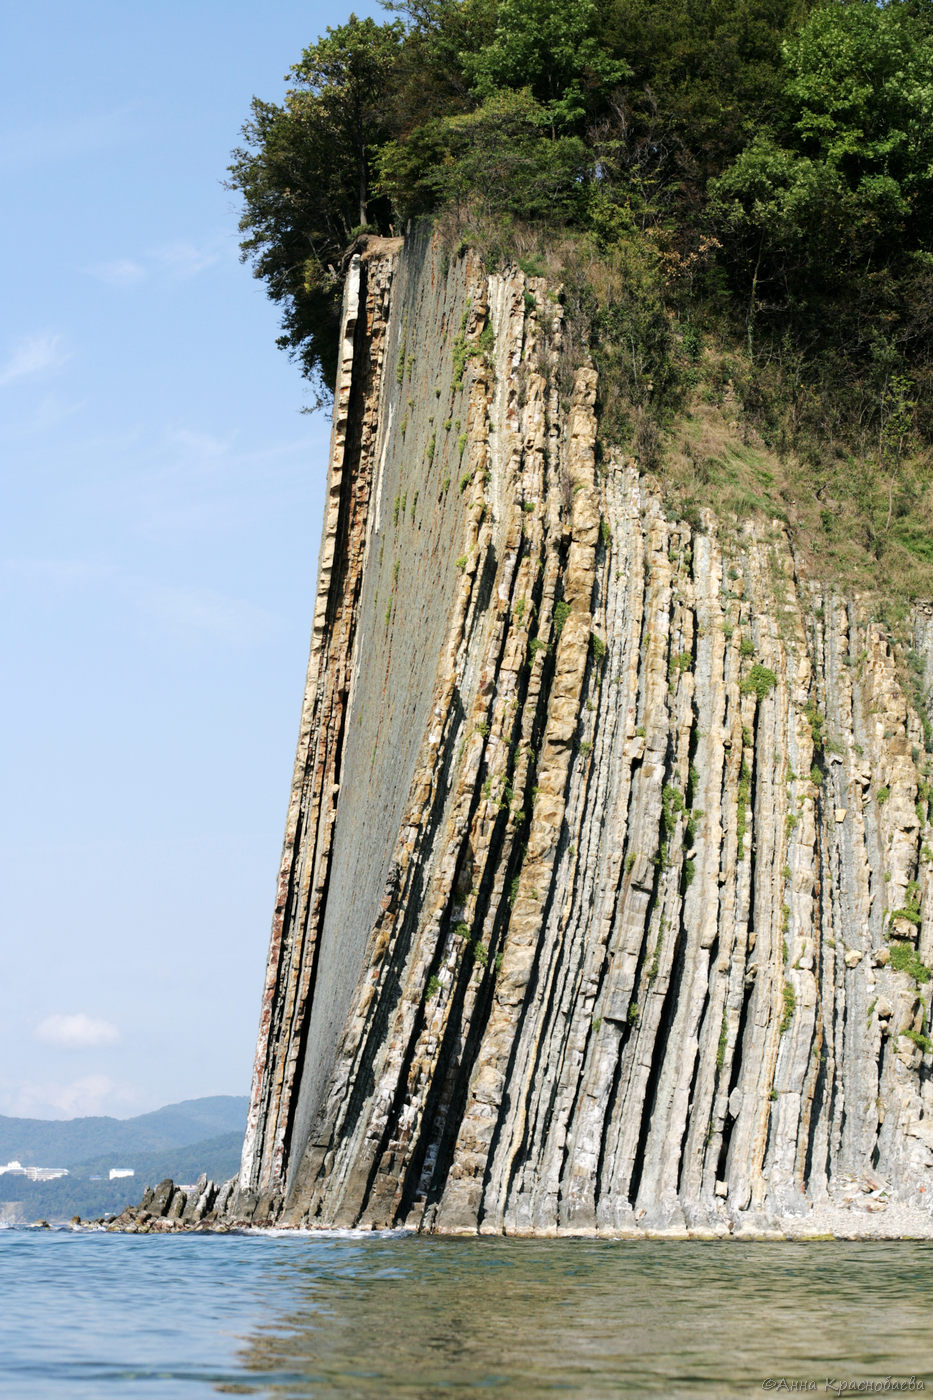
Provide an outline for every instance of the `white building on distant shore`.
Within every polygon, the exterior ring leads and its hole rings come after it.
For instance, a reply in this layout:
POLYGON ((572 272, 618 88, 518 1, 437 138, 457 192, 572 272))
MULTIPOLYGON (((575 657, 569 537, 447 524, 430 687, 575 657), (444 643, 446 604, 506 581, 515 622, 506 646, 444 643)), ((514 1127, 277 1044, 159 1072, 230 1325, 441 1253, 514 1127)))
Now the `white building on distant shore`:
POLYGON ((110 1168, 109 1175, 110 1181, 117 1179, 133 1177, 135 1173, 134 1169, 124 1168, 110 1168))
POLYGON ((10 1174, 15 1175, 21 1175, 32 1181, 44 1181, 53 1180, 68 1175, 68 1170, 63 1168, 50 1168, 31 1166, 23 1167, 19 1161, 13 1160, 4 1166, 0 1166, 0 1175, 10 1174))

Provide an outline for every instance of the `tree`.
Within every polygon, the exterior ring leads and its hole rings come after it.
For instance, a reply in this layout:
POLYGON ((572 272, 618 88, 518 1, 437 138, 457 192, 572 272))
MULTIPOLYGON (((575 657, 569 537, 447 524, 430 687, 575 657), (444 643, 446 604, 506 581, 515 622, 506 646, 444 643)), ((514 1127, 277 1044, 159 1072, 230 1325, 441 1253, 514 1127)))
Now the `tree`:
POLYGON ((389 143, 381 153, 380 168, 382 186, 405 213, 416 213, 446 205, 473 205, 491 214, 503 214, 544 223, 568 219, 580 201, 589 156, 581 138, 571 135, 551 136, 551 114, 525 89, 517 91, 506 89, 496 92, 473 111, 428 123, 416 129, 407 142, 389 143))
POLYGON ((879 333, 894 334, 903 313, 903 280, 917 278, 911 259, 929 248, 933 188, 933 48, 919 21, 897 2, 881 8, 868 0, 836 2, 814 11, 784 49, 783 112, 778 131, 759 131, 709 187, 709 211, 735 270, 747 286, 749 341, 762 298, 818 339, 839 338, 846 316, 857 312, 857 340, 868 355, 879 333), (852 278, 859 278, 859 297, 852 301, 852 278))
POLYGON ((924 27, 906 6, 894 2, 882 7, 864 0, 848 4, 834 4, 814 11, 796 39, 784 48, 788 74, 785 91, 794 113, 794 129, 803 154, 812 155, 841 176, 847 186, 849 211, 872 243, 880 233, 890 238, 893 223, 921 221, 928 232, 933 161, 933 45, 924 27))
POLYGON ((307 49, 289 74, 298 84, 289 90, 282 106, 253 99, 251 119, 242 127, 245 144, 234 151, 227 186, 243 195, 241 256, 252 263, 254 275, 266 282, 268 296, 283 308, 281 345, 296 356, 306 375, 332 389, 336 365, 336 335, 342 286, 340 270, 342 256, 357 225, 384 224, 390 213, 387 201, 371 194, 372 167, 376 150, 386 137, 385 115, 393 70, 404 30, 400 22, 382 25, 353 17, 307 49))
POLYGON ((703 200, 706 182, 719 174, 756 132, 774 123, 780 112, 783 76, 782 45, 804 19, 816 0, 610 0, 611 8, 601 28, 601 38, 611 53, 620 51, 634 72, 625 92, 628 125, 636 144, 644 137, 667 148, 671 156, 667 178, 680 184, 680 200, 693 218, 703 200))
POLYGON ((358 224, 366 224, 373 152, 387 138, 385 115, 392 68, 398 57, 405 29, 400 21, 379 25, 369 18, 360 20, 352 13, 347 23, 335 29, 328 27, 326 36, 307 48, 289 74, 302 86, 288 94, 289 107, 298 117, 307 108, 327 129, 334 143, 330 157, 332 162, 344 161, 355 174, 358 224))
POLYGON ((606 92, 631 72, 624 62, 608 53, 598 38, 598 11, 594 0, 499 0, 493 40, 466 57, 464 66, 478 95, 487 101, 499 90, 528 88, 547 113, 553 134, 578 122, 586 113, 588 92, 606 92))

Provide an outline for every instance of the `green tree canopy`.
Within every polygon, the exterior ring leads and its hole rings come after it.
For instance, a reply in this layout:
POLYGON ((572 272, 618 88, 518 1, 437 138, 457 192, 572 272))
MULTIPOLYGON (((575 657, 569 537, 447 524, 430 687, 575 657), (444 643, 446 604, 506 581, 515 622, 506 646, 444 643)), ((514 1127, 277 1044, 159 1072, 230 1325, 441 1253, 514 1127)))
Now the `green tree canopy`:
POLYGON ((345 256, 361 224, 386 232, 445 208, 499 230, 496 246, 505 250, 514 224, 577 249, 587 276, 565 278, 566 292, 586 322, 598 361, 621 386, 620 424, 675 402, 674 327, 701 314, 734 334, 743 326, 747 358, 789 364, 794 378, 835 386, 821 401, 864 428, 892 422, 892 393, 920 422, 933 395, 916 387, 933 366, 933 0, 409 0, 390 0, 391 23, 352 19, 310 44, 288 76, 290 85, 281 106, 256 100, 230 170, 230 186, 243 194, 242 250, 283 310, 282 343, 298 357, 307 373, 331 382, 345 256))
POLYGON ((784 89, 794 115, 794 130, 802 150, 842 176, 850 198, 846 201, 852 216, 870 227, 873 236, 890 228, 890 220, 928 219, 933 163, 933 45, 924 25, 902 4, 853 3, 816 10, 797 37, 785 45, 788 78, 784 89))
POLYGON ((307 47, 288 75, 299 85, 288 93, 288 108, 300 121, 306 114, 312 123, 327 131, 333 143, 329 163, 346 167, 345 175, 354 174, 357 224, 366 224, 373 154, 388 135, 386 109, 393 66, 397 62, 405 29, 400 21, 379 25, 370 18, 360 20, 352 14, 348 22, 336 29, 328 28, 325 37, 307 47))
POLYGON ((726 244, 726 253, 739 280, 749 289, 749 319, 754 321, 759 300, 769 304, 769 314, 797 324, 809 339, 835 339, 854 310, 861 324, 848 336, 850 353, 857 340, 868 349, 881 338, 897 337, 905 320, 907 287, 915 284, 931 245, 933 197, 933 50, 924 22, 896 0, 885 6, 858 0, 818 8, 783 46, 782 106, 770 128, 758 132, 709 186, 709 211, 726 244), (859 297, 843 294, 859 276, 859 297))
POLYGON ((487 100, 503 89, 528 89, 545 110, 554 130, 578 123, 587 110, 587 95, 602 94, 620 82, 631 71, 621 59, 612 56, 600 40, 596 0, 498 0, 494 37, 490 42, 465 58, 465 69, 478 96, 487 100))
POLYGON ((354 17, 307 48, 288 75, 295 83, 280 106, 255 99, 243 133, 245 144, 234 151, 227 187, 239 191, 243 199, 241 253, 252 263, 254 274, 265 281, 270 297, 283 308, 283 332, 278 343, 297 355, 306 374, 332 388, 335 369, 336 334, 341 291, 340 260, 356 226, 384 221, 390 212, 386 201, 372 194, 372 168, 378 149, 387 137, 386 112, 393 70, 405 30, 400 21, 382 25, 354 17))
POLYGON ((458 207, 474 204, 494 213, 549 223, 569 219, 579 202, 589 159, 583 139, 572 135, 553 135, 551 114, 526 89, 497 91, 472 111, 419 126, 407 141, 389 143, 383 150, 380 163, 381 186, 404 214, 416 213, 449 204, 458 207))

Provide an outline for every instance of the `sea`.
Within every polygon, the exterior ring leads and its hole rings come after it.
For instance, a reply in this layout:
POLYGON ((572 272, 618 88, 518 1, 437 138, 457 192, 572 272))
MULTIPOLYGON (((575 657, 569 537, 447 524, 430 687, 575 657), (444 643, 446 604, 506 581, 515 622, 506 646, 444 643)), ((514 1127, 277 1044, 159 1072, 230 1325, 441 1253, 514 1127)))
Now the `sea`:
POLYGON ((467 1397, 742 1397, 765 1394, 882 1394, 933 1391, 933 1242, 737 1242, 456 1239, 398 1234, 196 1234, 137 1236, 82 1230, 9 1227, 0 1231, 0 1397, 4 1400, 176 1400, 222 1395, 413 1400, 467 1397))

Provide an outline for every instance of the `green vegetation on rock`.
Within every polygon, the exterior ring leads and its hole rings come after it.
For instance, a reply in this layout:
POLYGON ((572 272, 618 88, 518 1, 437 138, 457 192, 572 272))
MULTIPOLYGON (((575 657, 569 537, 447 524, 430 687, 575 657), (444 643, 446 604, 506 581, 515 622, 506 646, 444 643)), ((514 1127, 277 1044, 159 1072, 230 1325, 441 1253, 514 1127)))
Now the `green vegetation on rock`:
MULTIPOLYGON (((473 247, 491 268, 509 263, 548 281, 563 303, 567 352, 557 374, 562 394, 569 393, 574 357, 589 351, 597 370, 603 459, 619 451, 658 476, 673 511, 699 527, 702 508, 783 519, 815 570, 881 595, 889 606, 933 591, 933 15, 929 0, 709 0, 415 0, 397 0, 391 22, 352 17, 303 50, 281 106, 256 98, 229 170, 229 186, 243 197, 241 250, 283 311, 282 340, 320 387, 333 385, 339 301, 345 269, 360 233, 399 234, 413 217, 434 219, 453 261, 473 247)), ((469 342, 463 325, 454 348, 455 383, 473 355, 489 357, 489 325, 469 342)))
POLYGON ((905 973, 912 978, 919 984, 929 982, 933 976, 933 971, 922 962, 916 950, 910 943, 897 941, 890 944, 890 964, 893 970, 905 973))
POLYGON ((756 663, 751 668, 748 674, 741 683, 740 690, 746 694, 754 694, 759 701, 764 699, 777 684, 777 676, 773 670, 756 663))

